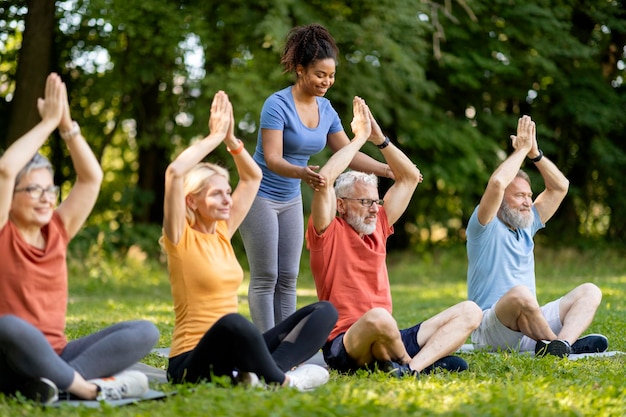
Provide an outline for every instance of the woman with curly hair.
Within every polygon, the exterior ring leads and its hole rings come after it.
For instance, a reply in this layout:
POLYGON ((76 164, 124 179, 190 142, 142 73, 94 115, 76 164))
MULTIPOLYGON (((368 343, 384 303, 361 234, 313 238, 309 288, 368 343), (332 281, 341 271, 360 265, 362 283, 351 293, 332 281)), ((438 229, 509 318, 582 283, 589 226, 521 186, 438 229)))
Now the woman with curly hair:
MULTIPOLYGON (((253 323, 263 331, 279 323, 296 310, 296 287, 304 236, 304 224, 301 185, 302 181, 315 190, 326 181, 318 172, 320 166, 308 165, 310 157, 328 147, 334 152, 348 144, 349 139, 342 126, 339 116, 325 95, 334 84, 339 51, 334 39, 325 27, 317 24, 294 27, 289 33, 281 60, 285 72, 295 73, 295 83, 273 94, 266 100, 262 109, 257 145, 253 157, 262 170, 263 176, 257 196, 240 229, 250 268, 249 304, 253 323)), ((351 168, 387 177, 393 177, 389 167, 360 152, 352 161, 351 168)))

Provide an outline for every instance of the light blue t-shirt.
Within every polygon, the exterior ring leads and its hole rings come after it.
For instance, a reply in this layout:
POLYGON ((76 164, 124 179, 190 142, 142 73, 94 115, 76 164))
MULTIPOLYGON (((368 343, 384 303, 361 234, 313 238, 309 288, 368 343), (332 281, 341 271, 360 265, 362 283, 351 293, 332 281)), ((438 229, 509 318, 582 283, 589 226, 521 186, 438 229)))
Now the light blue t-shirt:
POLYGON ((262 169, 263 177, 258 194, 258 196, 281 202, 289 201, 300 195, 300 179, 283 177, 272 171, 267 167, 263 152, 262 141, 262 129, 283 130, 283 156, 286 161, 299 166, 306 166, 311 156, 323 150, 326 145, 328 135, 343 130, 340 118, 328 99, 321 97, 316 97, 319 111, 319 125, 315 128, 309 128, 302 123, 298 115, 290 86, 273 94, 266 99, 262 109, 257 144, 253 158, 262 169))
POLYGON ((475 302, 484 310, 489 308, 502 296, 513 287, 519 285, 524 285, 536 295, 534 264, 534 244, 533 237, 538 230, 545 227, 541 222, 538 212, 533 205, 534 221, 530 228, 513 230, 507 226, 496 216, 491 222, 482 227, 477 216, 478 206, 474 211, 469 220, 466 232, 468 265, 467 279, 468 287, 468 299, 475 302))

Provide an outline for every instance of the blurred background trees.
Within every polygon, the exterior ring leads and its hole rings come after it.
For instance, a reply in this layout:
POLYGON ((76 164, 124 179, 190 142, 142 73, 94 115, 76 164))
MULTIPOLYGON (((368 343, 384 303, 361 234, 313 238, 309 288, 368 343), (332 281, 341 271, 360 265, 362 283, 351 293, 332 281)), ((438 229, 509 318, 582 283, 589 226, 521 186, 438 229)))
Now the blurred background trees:
MULTIPOLYGON (((364 97, 386 133, 411 157, 425 176, 391 243, 396 249, 464 240, 464 227, 492 171, 511 150, 509 136, 515 133, 517 118, 527 113, 537 122, 539 146, 571 179, 570 193, 541 239, 569 243, 594 239, 623 244, 626 239, 626 187, 622 178, 626 164, 626 7, 622 1, 504 0, 382 0, 293 2, 288 0, 257 1, 171 0, 12 0, 0 4, 0 152, 39 120, 35 105, 48 71, 59 72, 69 87, 73 114, 103 165, 106 174, 101 196, 82 238, 123 250, 135 244, 156 254, 162 214, 163 177, 168 161, 192 140, 206 133, 211 99, 217 90, 225 90, 233 101, 239 135, 252 153, 257 138, 259 111, 267 95, 292 83, 291 74, 283 74, 279 61, 285 37, 291 27, 314 22, 327 26, 342 50, 335 84, 328 94, 349 133, 352 96, 364 97)), ((65 150, 54 137, 44 150, 57 168, 56 181, 67 186, 74 176, 65 150)), ((534 167, 529 167, 536 194, 543 184, 534 167)), ((228 166, 231 160, 222 148, 213 159, 228 166)), ((313 159, 322 164, 329 155, 324 152, 313 159)), ((365 151, 380 159, 376 149, 367 145, 365 151)))

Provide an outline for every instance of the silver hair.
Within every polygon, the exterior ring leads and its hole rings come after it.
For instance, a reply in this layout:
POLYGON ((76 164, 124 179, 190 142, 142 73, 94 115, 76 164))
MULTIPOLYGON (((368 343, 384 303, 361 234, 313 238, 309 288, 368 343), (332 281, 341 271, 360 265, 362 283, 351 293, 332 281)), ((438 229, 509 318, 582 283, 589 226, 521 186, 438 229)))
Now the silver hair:
POLYGON ((516 175, 516 179, 518 177, 523 179, 524 180, 530 185, 531 185, 531 181, 529 175, 524 171, 520 169, 516 175))
POLYGON ((54 171, 52 165, 48 159, 44 156, 37 152, 31 159, 19 172, 16 177, 15 182, 15 187, 19 183, 21 179, 32 171, 38 169, 47 169, 53 177, 54 175, 54 171))
POLYGON ((367 185, 372 185, 378 188, 378 177, 373 174, 368 174, 363 172, 357 171, 347 171, 338 176, 336 180, 334 185, 335 193, 337 197, 348 197, 349 192, 353 189, 354 183, 361 182, 367 185))

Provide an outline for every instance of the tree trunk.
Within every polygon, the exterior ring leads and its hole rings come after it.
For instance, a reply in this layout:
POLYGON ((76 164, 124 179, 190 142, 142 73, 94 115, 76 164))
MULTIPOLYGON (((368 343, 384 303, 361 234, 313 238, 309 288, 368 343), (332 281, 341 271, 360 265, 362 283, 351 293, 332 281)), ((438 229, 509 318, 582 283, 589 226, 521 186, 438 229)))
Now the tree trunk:
POLYGON ((48 0, 27 0, 28 11, 25 21, 25 27, 22 44, 19 54, 19 58, 16 76, 16 88, 11 110, 11 115, 7 137, 8 141, 7 146, 29 130, 41 120, 37 110, 36 101, 38 97, 43 97, 45 81, 51 67, 50 61, 55 19, 55 2, 48 0))
POLYGON ((161 224, 163 219, 163 212, 164 180, 165 170, 169 162, 169 151, 161 143, 163 132, 162 126, 159 122, 162 110, 158 100, 159 88, 159 80, 150 85, 144 85, 141 94, 141 108, 138 112, 137 119, 137 131, 138 137, 142 137, 139 150, 139 161, 138 180, 139 196, 144 196, 142 201, 135 205, 133 212, 133 222, 138 223, 161 224))

